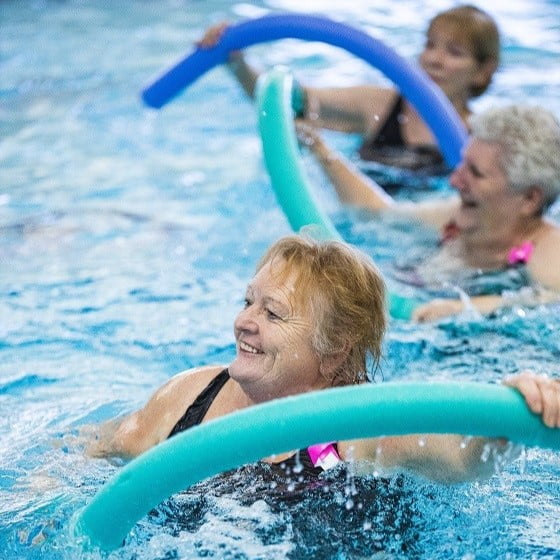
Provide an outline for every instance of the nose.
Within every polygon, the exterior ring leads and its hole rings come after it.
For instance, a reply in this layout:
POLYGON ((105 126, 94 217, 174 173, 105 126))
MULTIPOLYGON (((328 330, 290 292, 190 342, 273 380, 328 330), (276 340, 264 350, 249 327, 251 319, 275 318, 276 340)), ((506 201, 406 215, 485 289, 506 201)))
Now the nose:
POLYGON ((459 191, 463 189, 465 185, 464 178, 464 170, 465 168, 462 162, 456 166, 454 170, 451 174, 449 178, 449 184, 454 188, 459 191))
POLYGON ((442 50, 434 46, 430 48, 426 48, 422 54, 422 58, 425 66, 429 68, 429 67, 433 67, 440 66, 442 62, 442 50))
POLYGON ((256 319, 256 313, 255 306, 251 305, 244 308, 238 313, 234 321, 234 327, 236 331, 255 332, 258 330, 258 325, 256 319))

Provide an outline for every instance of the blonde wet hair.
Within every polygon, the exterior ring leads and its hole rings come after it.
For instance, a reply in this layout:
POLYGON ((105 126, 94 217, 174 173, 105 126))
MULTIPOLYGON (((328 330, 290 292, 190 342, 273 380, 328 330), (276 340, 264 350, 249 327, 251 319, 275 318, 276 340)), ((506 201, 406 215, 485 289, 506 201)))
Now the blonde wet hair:
POLYGON ((257 267, 257 272, 265 265, 273 262, 282 277, 295 273, 295 292, 294 303, 309 307, 315 324, 313 331, 312 346, 320 359, 342 354, 346 356, 328 380, 331 386, 356 384, 368 380, 368 364, 374 369, 378 367, 382 352, 382 347, 387 321, 385 284, 376 266, 370 258, 356 249, 344 243, 335 241, 317 241, 310 238, 295 235, 282 238, 271 246, 262 257, 257 267))
POLYGON ((478 97, 487 90, 492 80, 493 75, 499 63, 500 53, 500 39, 498 27, 494 19, 486 12, 472 5, 460 5, 439 13, 430 21, 427 33, 429 33, 436 24, 440 24, 450 27, 459 40, 464 41, 479 64, 489 66, 484 83, 471 86, 471 97, 478 97))
POLYGON ((551 112, 541 107, 521 104, 514 104, 488 109, 471 117, 469 121, 472 137, 486 142, 498 144, 500 148, 500 164, 511 188, 519 192, 535 187, 540 188, 543 194, 543 205, 540 211, 542 213, 560 196, 560 124, 558 118, 551 112))

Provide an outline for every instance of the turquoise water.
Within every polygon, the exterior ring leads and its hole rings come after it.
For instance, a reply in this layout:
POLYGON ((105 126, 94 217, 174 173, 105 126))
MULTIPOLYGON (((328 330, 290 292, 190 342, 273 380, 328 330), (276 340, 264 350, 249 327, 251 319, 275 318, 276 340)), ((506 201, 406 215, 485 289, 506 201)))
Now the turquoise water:
MULTIPOLYGON (((205 363, 227 363, 233 354, 232 320, 242 303, 245 285, 263 248, 290 230, 274 199, 263 163, 254 109, 223 69, 212 70, 160 113, 148 110, 140 103, 139 92, 149 80, 186 54, 208 24, 282 10, 317 11, 316 2, 275 1, 252 3, 180 1, 110 3, 78 0, 63 2, 0 2, 0 172, 0 548, 4 560, 102 558, 98 552, 82 553, 71 532, 71 519, 119 468, 118 464, 86 458, 72 438, 81 426, 130 411, 142 404, 154 388, 182 369, 205 363)), ((247 505, 243 494, 253 485, 249 476, 232 485, 216 479, 177 498, 143 522, 114 558, 346 558, 371 557, 377 545, 398 555, 406 541, 412 558, 560 558, 559 455, 531 448, 524 458, 489 481, 446 489, 408 481, 397 491, 414 497, 414 505, 385 506, 407 522, 381 521, 371 481, 360 481, 356 508, 347 508, 344 496, 349 486, 344 481, 318 501, 276 509, 262 499, 247 505), (185 512, 183 522, 175 524, 177 508, 185 512)), ((388 334, 383 371, 385 379, 431 378, 492 380, 526 367, 560 375, 560 323, 558 306, 531 310, 516 308, 492 318, 468 317, 421 327, 395 322, 388 334)), ((504 33, 504 63, 489 93, 477 102, 477 107, 519 99, 545 104, 560 116, 560 4, 517 0, 491 7, 504 33)), ((321 2, 323 13, 360 26, 411 58, 419 51, 426 19, 449 2, 386 2, 321 2)), ((267 64, 289 64, 300 77, 314 83, 331 84, 384 79, 359 61, 327 45, 285 41, 276 48, 257 46, 250 53, 267 64)), ((374 255, 383 268, 423 233, 410 225, 367 222, 343 211, 317 176, 317 194, 346 238, 374 255)), ((329 140, 347 150, 353 141, 329 135, 329 140)), ((560 221, 558 205, 550 215, 560 221)), ((433 196, 424 191, 410 196, 433 196)))

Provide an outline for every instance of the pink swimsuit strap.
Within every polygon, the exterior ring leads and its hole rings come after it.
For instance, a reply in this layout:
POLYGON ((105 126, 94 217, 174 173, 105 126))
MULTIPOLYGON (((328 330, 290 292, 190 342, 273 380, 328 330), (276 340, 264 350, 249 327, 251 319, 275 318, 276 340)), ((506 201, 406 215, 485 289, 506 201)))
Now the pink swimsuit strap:
POLYGON ((312 462, 314 467, 321 467, 326 470, 341 461, 339 454, 334 446, 335 442, 329 442, 325 443, 312 445, 307 448, 309 456, 312 462))
POLYGON ((512 247, 508 253, 507 259, 508 259, 508 265, 525 264, 530 260, 534 250, 534 246, 532 242, 527 241, 518 246, 512 247))

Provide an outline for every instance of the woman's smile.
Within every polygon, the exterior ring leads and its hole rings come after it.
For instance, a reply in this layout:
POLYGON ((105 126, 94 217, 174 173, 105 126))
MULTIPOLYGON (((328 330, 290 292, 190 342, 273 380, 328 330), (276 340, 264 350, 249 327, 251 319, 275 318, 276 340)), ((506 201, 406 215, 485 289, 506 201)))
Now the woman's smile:
POLYGON ((238 349, 242 352, 246 352, 252 354, 261 354, 265 353, 261 351, 255 347, 243 341, 239 340, 238 343, 238 349))

